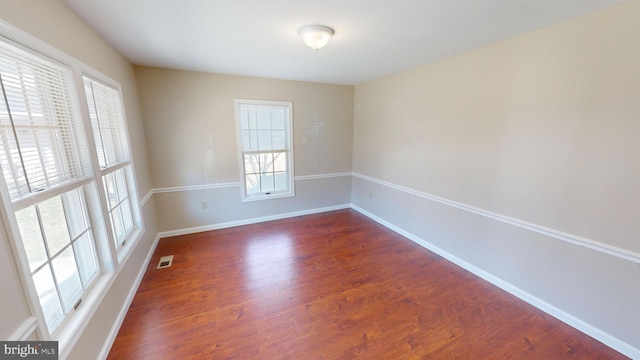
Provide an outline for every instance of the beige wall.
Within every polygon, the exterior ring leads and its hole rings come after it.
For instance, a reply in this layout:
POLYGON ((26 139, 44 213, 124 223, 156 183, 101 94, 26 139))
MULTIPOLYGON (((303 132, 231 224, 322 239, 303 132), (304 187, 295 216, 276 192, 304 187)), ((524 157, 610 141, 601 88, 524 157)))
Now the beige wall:
POLYGON ((188 190, 183 187, 235 183, 240 181, 234 102, 235 98, 293 101, 294 159, 296 177, 351 172, 352 153, 353 87, 345 86, 193 72, 143 67, 135 67, 143 110, 154 188, 179 187, 175 193, 160 193, 155 195, 161 231, 176 230, 236 221, 347 204, 350 200, 350 182, 333 178, 296 181, 296 196, 292 198, 246 203, 240 203, 240 185, 222 189, 188 190), (201 201, 208 201, 208 209, 201 209, 201 201))
MULTIPOLYGON (((134 163, 140 197, 145 196, 151 189, 151 181, 147 159, 146 147, 136 82, 133 66, 58 0, 0 0, 0 19, 30 34, 60 50, 80 60, 100 72, 119 82, 122 88, 134 163)), ((144 260, 151 247, 156 235, 154 204, 151 200, 143 210, 146 232, 117 276, 115 281, 89 324, 74 348, 70 352, 70 359, 83 359, 96 358, 106 340, 104 334, 110 332, 130 290, 134 285, 138 270, 146 265, 144 260)), ((3 294, 0 299, 0 339, 8 338, 30 315, 26 305, 26 299, 19 287, 20 282, 11 251, 6 251, 10 246, 3 227, 0 231, 0 263, 2 267, 0 274, 3 294)))
POLYGON ((135 67, 143 109, 154 187, 158 188, 232 182, 239 181, 234 98, 293 101, 295 175, 313 175, 351 171, 353 100, 353 87, 250 77, 203 73, 144 67, 135 67))
POLYGON ((354 171, 432 194, 640 252, 638 210, 640 174, 640 120, 640 37, 637 24, 640 19, 639 1, 628 5, 583 18, 356 87, 356 103, 354 171))
POLYGON ((605 248, 613 246, 637 259, 640 248, 640 206, 640 36, 640 1, 630 3, 355 87, 354 170, 375 180, 354 179, 353 203, 471 263, 553 305, 640 348, 639 287, 619 279, 628 279, 630 268, 639 279, 638 265, 615 258, 618 267, 601 268, 612 259, 604 260, 581 255, 578 247, 547 238, 530 241, 492 221, 477 224, 472 213, 461 214, 455 209, 426 200, 429 194, 479 209, 485 216, 494 213, 532 223, 539 229, 548 228, 593 241, 605 248), (385 193, 377 179, 411 189, 417 194, 398 202, 402 196, 385 193))

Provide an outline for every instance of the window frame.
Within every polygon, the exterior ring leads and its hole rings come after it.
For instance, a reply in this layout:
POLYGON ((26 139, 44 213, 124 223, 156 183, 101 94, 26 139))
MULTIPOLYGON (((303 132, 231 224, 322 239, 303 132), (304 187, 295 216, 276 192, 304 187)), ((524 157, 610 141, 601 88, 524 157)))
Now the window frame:
MULTIPOLYGON (((41 239, 46 253, 46 260, 29 272, 35 287, 35 274, 48 267, 53 281, 60 307, 61 317, 51 324, 46 323, 47 329, 52 334, 56 334, 94 286, 99 278, 103 273, 103 269, 100 263, 95 235, 96 230, 87 203, 86 187, 93 185, 86 182, 79 183, 75 182, 67 186, 54 191, 46 198, 20 209, 14 208, 14 215, 18 224, 16 214, 33 206, 40 228, 41 239), (67 231, 69 236, 69 242, 55 251, 51 249, 49 241, 45 239, 47 233, 42 214, 42 207, 46 202, 59 198, 63 209, 66 223, 64 227, 67 231), (69 303, 65 304, 61 288, 63 281, 59 278, 59 274, 55 271, 53 262, 69 249, 72 249, 82 292, 74 296, 73 302, 74 306, 68 307, 69 303), (83 281, 81 267, 83 263, 79 261, 78 245, 86 234, 88 237, 91 253, 95 267, 94 272, 87 281, 83 281), (67 195, 73 195, 74 191, 78 193, 81 206, 73 210, 83 212, 86 229, 74 235, 71 228, 70 201, 67 195)), ((19 225, 17 231, 20 235, 20 241, 22 241, 22 236, 19 225)), ((38 304, 43 305, 38 294, 38 304)), ((43 309, 43 316, 47 317, 43 309)))
MULTIPOLYGON (((293 139, 294 135, 293 122, 293 102, 289 101, 260 100, 248 99, 235 99, 234 103, 237 141, 239 171, 241 194, 241 202, 248 202, 283 198, 295 196, 294 171, 294 154, 293 139), (286 111, 285 128, 285 149, 253 150, 245 150, 245 146, 242 133, 244 129, 242 127, 241 107, 246 106, 252 108, 272 109, 277 108, 286 111), (284 191, 271 191, 256 193, 249 193, 247 186, 247 177, 245 156, 250 155, 273 154, 276 153, 285 153, 286 169, 287 178, 286 181, 288 190, 284 191)), ((274 175, 274 183, 275 181, 275 170, 271 170, 274 175)), ((256 174, 259 175, 264 173, 262 171, 256 174)), ((269 130, 273 130, 272 126, 269 130)))
POLYGON ((122 268, 131 254, 134 246, 138 243, 145 231, 138 193, 127 125, 124 97, 120 84, 71 56, 0 19, 0 41, 5 42, 68 67, 71 73, 70 86, 70 100, 76 114, 74 120, 80 123, 78 136, 86 147, 90 158, 88 175, 59 185, 12 200, 5 179, 0 168, 0 206, 3 210, 0 214, 17 267, 18 276, 23 286, 25 297, 35 325, 34 334, 38 340, 58 340, 61 358, 66 358, 88 324, 122 268), (91 280, 81 296, 81 305, 64 315, 62 320, 50 330, 47 325, 31 271, 16 217, 16 212, 73 190, 79 188, 83 195, 95 246, 94 250, 99 271, 91 280), (128 164, 113 166, 125 170, 134 228, 127 238, 126 244, 117 250, 113 241, 114 235, 111 229, 101 171, 96 150, 87 101, 83 86, 83 76, 88 76, 117 89, 122 110, 122 132, 120 136, 128 164))
MULTIPOLYGON (((91 134, 92 142, 96 151, 92 154, 97 156, 98 150, 96 132, 89 108, 89 102, 85 88, 87 80, 115 91, 118 103, 115 109, 111 109, 117 117, 114 124, 120 138, 119 149, 122 159, 118 162, 108 163, 104 154, 106 164, 102 165, 98 157, 97 165, 102 188, 106 213, 110 223, 110 236, 113 240, 120 262, 127 255, 126 248, 127 242, 137 230, 136 223, 144 230, 141 217, 139 199, 135 182, 134 169, 126 123, 126 114, 124 110, 124 101, 120 84, 95 75, 83 70, 82 75, 84 103, 89 114, 86 118, 90 125, 86 132, 91 134), (112 213, 112 211, 126 201, 127 202, 132 223, 132 229, 126 233, 122 240, 116 236, 112 213), (106 189, 107 185, 106 176, 115 175, 120 171, 125 180, 120 184, 125 185, 127 195, 123 198, 118 199, 118 204, 112 207, 106 189)), ((100 146, 105 150, 104 139, 100 135, 100 146)), ((93 100, 95 107, 95 93, 93 100)), ((102 125, 98 119, 98 126, 102 125)))

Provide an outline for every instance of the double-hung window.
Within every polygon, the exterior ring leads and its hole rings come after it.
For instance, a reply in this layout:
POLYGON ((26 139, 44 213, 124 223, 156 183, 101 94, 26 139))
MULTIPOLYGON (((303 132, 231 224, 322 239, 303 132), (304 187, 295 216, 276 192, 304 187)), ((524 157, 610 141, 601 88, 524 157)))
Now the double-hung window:
POLYGON ((236 112, 242 185, 242 199, 245 201, 294 196, 293 175, 292 128, 292 102, 252 100, 236 100, 236 112))
POLYGON ((15 251, 28 293, 32 298, 41 340, 67 338, 81 322, 82 315, 88 311, 82 300, 90 299, 90 306, 96 306, 97 293, 104 290, 109 278, 132 248, 123 246, 126 241, 138 238, 143 231, 127 137, 121 93, 113 84, 97 79, 103 76, 82 74, 85 65, 42 44, 24 34, 0 27, 0 203, 8 231, 14 239, 15 251), (71 316, 77 309, 83 309, 78 316, 71 316), (24 38, 27 46, 16 40, 24 38), (55 53, 55 59, 46 54, 55 53))
POLYGON ((100 270, 97 258, 94 232, 85 197, 85 188, 92 183, 90 155, 84 136, 76 100, 74 100, 73 75, 69 67, 5 41, 0 41, 0 162, 5 183, 32 277, 46 323, 50 330, 61 322, 66 314, 76 307, 82 295, 92 284, 100 270))
POLYGON ((83 81, 97 154, 101 171, 102 182, 104 187, 115 245, 118 249, 124 244, 129 234, 133 231, 134 225, 130 201, 130 191, 128 185, 131 171, 131 166, 126 155, 123 142, 124 124, 123 112, 119 91, 97 80, 84 76, 83 81))

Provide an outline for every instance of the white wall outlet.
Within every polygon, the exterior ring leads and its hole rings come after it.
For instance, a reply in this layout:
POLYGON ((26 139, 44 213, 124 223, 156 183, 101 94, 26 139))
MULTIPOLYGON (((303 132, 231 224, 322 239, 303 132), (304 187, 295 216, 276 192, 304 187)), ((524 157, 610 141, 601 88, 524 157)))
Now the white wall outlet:
POLYGON ((207 201, 202 201, 201 204, 201 209, 207 209, 208 206, 207 201))

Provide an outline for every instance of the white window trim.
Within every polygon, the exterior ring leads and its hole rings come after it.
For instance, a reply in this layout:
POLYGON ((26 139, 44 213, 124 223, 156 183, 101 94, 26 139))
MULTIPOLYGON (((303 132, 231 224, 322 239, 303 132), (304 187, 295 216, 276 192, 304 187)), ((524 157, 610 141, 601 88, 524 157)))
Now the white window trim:
MULTIPOLYGON (((105 226, 110 239, 102 239, 96 229, 96 238, 98 257, 101 264, 101 272, 89 291, 82 296, 82 305, 75 311, 67 315, 53 332, 49 332, 31 274, 24 248, 16 239, 21 239, 15 216, 2 211, 1 215, 7 234, 11 238, 10 245, 15 258, 17 267, 31 314, 36 318, 36 332, 40 340, 59 340, 59 353, 61 358, 67 357, 93 317, 121 269, 131 255, 134 245, 138 243, 145 231, 140 205, 129 136, 125 116, 123 130, 123 144, 128 160, 127 168, 129 172, 128 182, 133 219, 136 227, 123 247, 117 252, 113 243, 110 227, 103 224, 93 224, 94 227, 105 226)), ((83 89, 83 75, 89 76, 117 88, 124 108, 125 104, 120 84, 78 60, 43 41, 0 19, 0 36, 10 40, 45 56, 69 66, 72 70, 74 82, 70 95, 76 97, 80 108, 78 112, 82 118, 84 136, 89 146, 92 166, 94 170, 93 175, 88 179, 78 180, 82 182, 96 180, 96 189, 101 209, 90 209, 90 211, 99 210, 103 219, 107 215, 104 192, 100 178, 102 174, 97 157, 93 136, 90 137, 91 127, 85 95, 83 89)), ((4 179, 0 177, 0 205, 4 209, 14 209, 16 204, 12 204, 4 179)), ((37 195, 20 201, 19 207, 27 207, 31 203, 37 202, 37 195)), ((56 192, 63 189, 55 189, 56 192)))
POLYGON ((248 202, 293 197, 295 196, 294 152, 293 141, 294 134, 293 121, 293 103, 289 101, 255 100, 256 99, 235 99, 234 106, 236 127, 239 170, 241 197, 241 202, 248 202), (269 194, 259 194, 247 195, 246 186, 246 179, 244 158, 244 154, 240 121, 239 105, 254 105, 279 106, 287 108, 288 112, 288 127, 287 146, 288 150, 287 155, 289 192, 269 194))
MULTIPOLYGON (((130 207, 134 228, 132 233, 125 239, 125 243, 116 246, 116 250, 118 257, 118 263, 122 263, 129 255, 132 248, 129 239, 138 239, 144 231, 144 226, 141 216, 141 210, 135 176, 135 171, 133 163, 126 118, 125 105, 121 87, 119 83, 105 77, 96 71, 89 69, 82 69, 80 80, 84 90, 84 77, 115 89, 118 93, 121 106, 122 123, 118 125, 118 130, 121 134, 119 135, 126 140, 121 143, 124 160, 118 163, 101 168, 97 157, 97 153, 91 152, 94 157, 94 164, 96 164, 101 180, 106 174, 114 173, 121 169, 125 172, 125 178, 129 192, 129 197, 130 207)), ((93 133, 92 125, 88 109, 88 103, 85 98, 83 104, 83 111, 86 111, 83 118, 86 122, 86 126, 89 126, 87 132, 93 133)), ((109 203, 104 192, 104 188, 101 187, 101 195, 105 201, 103 201, 103 213, 108 215, 110 211, 109 207, 109 203)), ((111 239, 115 238, 111 226, 106 229, 111 239)), ((95 149, 95 139, 91 136, 91 144, 95 149)), ((87 94, 82 90, 83 96, 87 94)))
MULTIPOLYGON (((120 168, 124 168, 127 173, 127 183, 130 193, 131 209, 134 223, 136 227, 126 243, 116 250, 118 260, 116 264, 116 269, 122 266, 130 256, 134 246, 146 231, 144 223, 142 219, 141 207, 138 188, 135 174, 136 174, 131 147, 126 115, 126 103, 124 100, 122 88, 120 83, 107 77, 98 71, 84 64, 80 63, 80 68, 81 72, 77 77, 77 84, 78 89, 83 89, 83 75, 102 82, 118 90, 122 107, 124 124, 121 126, 122 135, 125 140, 122 144, 123 148, 123 153, 127 160, 126 162, 100 169, 98 158, 96 153, 92 152, 94 164, 99 171, 101 177, 120 168)), ((88 111, 87 103, 84 99, 84 91, 82 91, 82 97, 83 117, 86 129, 91 129, 91 122, 88 111)), ((108 203, 102 202, 104 206, 102 210, 103 214, 108 214, 108 203)), ((100 197, 105 198, 104 190, 100 186, 100 197)), ((112 239, 113 237, 112 230, 108 226, 107 231, 112 239)), ((95 147, 93 136, 91 136, 90 146, 95 147)))

